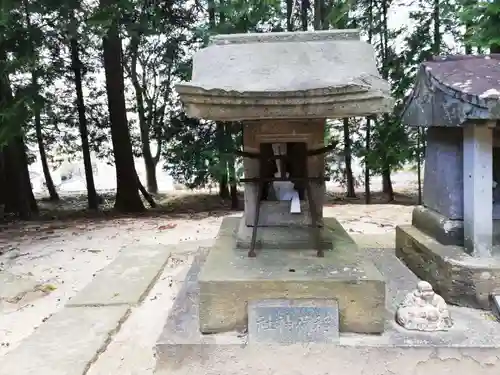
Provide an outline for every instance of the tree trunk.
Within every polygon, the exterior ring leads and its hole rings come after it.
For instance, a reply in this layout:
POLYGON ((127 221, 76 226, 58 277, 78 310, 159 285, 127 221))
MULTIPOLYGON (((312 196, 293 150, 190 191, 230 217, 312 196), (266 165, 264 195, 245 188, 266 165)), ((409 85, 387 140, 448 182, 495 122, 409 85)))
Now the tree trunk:
POLYGON ((490 46, 490 52, 491 54, 495 54, 500 53, 500 44, 493 44, 491 45, 490 46))
MULTIPOLYGON (((464 43, 465 50, 465 54, 468 55, 472 54, 473 47, 470 41, 472 37, 473 27, 473 23, 469 21, 468 20, 465 24, 464 43)), ((476 0, 465 0, 463 3, 463 7, 466 9, 470 9, 471 7, 475 5, 476 0)))
POLYGON ((140 83, 138 78, 137 67, 138 51, 140 40, 140 35, 135 34, 131 39, 130 43, 131 61, 131 67, 130 72, 132 83, 134 87, 136 100, 137 111, 139 120, 140 130, 141 145, 145 166, 147 185, 147 191, 154 194, 158 193, 158 187, 156 175, 156 164, 153 156, 151 152, 150 141, 150 125, 146 118, 144 103, 143 88, 140 83))
MULTIPOLYGON (((364 174, 365 196, 365 204, 370 204, 371 202, 370 170, 369 156, 371 149, 371 118, 366 116, 366 123, 365 146, 365 156, 364 160, 365 164, 364 174)), ((373 35, 373 0, 369 0, 367 11, 368 21, 368 43, 371 44, 373 35)))
MULTIPOLYGON (((118 21, 114 20, 103 39, 103 52, 109 115, 116 173, 117 188, 115 204, 115 209, 122 212, 142 212, 145 208, 139 194, 139 185, 132 152, 132 148, 128 126, 124 90, 124 81, 122 59, 121 41, 119 33, 118 21)), ((101 0, 101 7, 105 8, 113 4, 112 0, 101 0)))
POLYGON ((154 200, 147 190, 145 189, 140 180, 138 176, 137 175, 138 187, 139 185, 139 190, 142 194, 145 200, 147 201, 151 208, 156 208, 157 206, 156 202, 154 200))
POLYGON ((32 216, 38 212, 36 201, 33 194, 28 168, 27 159, 25 149, 24 141, 21 135, 14 137, 4 149, 4 159, 5 180, 8 181, 7 189, 7 195, 5 198, 5 212, 11 213, 17 215, 20 219, 27 220, 32 218, 32 216))
POLYGON ((434 26, 433 39, 433 54, 437 57, 440 53, 442 41, 442 36, 440 30, 441 25, 440 14, 440 0, 433 0, 433 22, 434 26))
POLYGON ((235 168, 235 158, 233 157, 228 158, 230 159, 228 163, 229 175, 230 192, 231 200, 231 209, 233 210, 237 210, 239 206, 239 201, 238 197, 237 186, 235 168))
MULTIPOLYGON (((383 79, 388 80, 389 72, 389 63, 388 59, 389 49, 388 45, 389 41, 388 20, 388 4, 386 0, 382 0, 382 20, 381 35, 382 63, 381 73, 383 79)), ((383 193, 388 196, 388 201, 392 201, 394 198, 391 176, 391 169, 387 159, 388 159, 387 154, 384 156, 382 172, 382 185, 383 193)), ((389 114, 383 114, 383 126, 389 129, 390 123, 390 119, 389 114)))
MULTIPOLYGON (((230 191, 231 203, 231 209, 234 210, 238 209, 239 203, 237 191, 237 185, 235 165, 236 160, 233 153, 227 153, 227 161, 229 180, 230 191)), ((226 124, 225 128, 226 144, 226 151, 234 148, 232 134, 232 128, 233 124, 226 124)))
POLYGON ((314 15, 313 24, 314 30, 321 30, 322 28, 322 0, 314 0, 314 15))
POLYGON ((6 192, 7 182, 5 178, 5 172, 4 153, 3 148, 0 148, 0 218, 3 216, 4 206, 6 202, 6 192))
MULTIPOLYGON (((40 112, 41 112, 41 99, 39 95, 40 89, 38 83, 37 65, 37 56, 35 52, 35 46, 30 33, 28 41, 30 54, 32 59, 31 73, 32 75, 32 81, 31 85, 35 95, 32 109, 34 113, 35 127, 36 136, 37 140, 43 172, 50 198, 51 201, 58 201, 59 197, 55 188, 50 172, 44 147, 42 129, 40 112)), ((26 24, 29 31, 31 28, 31 23, 29 5, 27 1, 23 1, 25 9, 26 24)), ((29 178, 29 172, 28 174, 28 180, 29 178)))
POLYGON ((344 149, 345 158, 346 180, 346 185, 347 189, 346 196, 349 198, 356 198, 354 182, 354 178, 352 168, 351 142, 350 138, 349 119, 344 117, 343 122, 344 149))
POLYGON ((216 17, 215 0, 209 0, 207 1, 208 5, 208 15, 209 21, 210 31, 215 32, 216 26, 216 17))
POLYGON ((382 171, 382 183, 383 193, 387 196, 388 202, 390 202, 394 200, 394 195, 391 178, 391 172, 389 167, 385 166, 382 171))
MULTIPOLYGON (((59 201, 60 199, 57 192, 53 181, 51 175, 44 146, 41 121, 40 114, 40 109, 35 106, 35 111, 34 115, 35 119, 35 128, 37 141, 43 173, 50 199, 50 201, 59 201)), ((34 74, 33 76, 33 80, 37 80, 34 74)))
MULTIPOLYGON (((6 183, 2 188, 5 195, 3 196, 4 208, 4 212, 15 214, 20 218, 25 220, 29 219, 38 212, 37 204, 33 194, 28 168, 28 162, 26 154, 26 149, 23 138, 22 123, 18 123, 17 133, 11 135, 2 151, 3 169, 3 179, 6 183)), ((10 110, 9 106, 12 104, 13 100, 9 77, 4 69, 0 74, 0 110, 5 111, 10 110)), ((6 60, 5 48, 4 50, 0 44, 0 64, 4 64, 6 60)), ((3 122, 6 120, 0 117, 0 128, 8 126, 3 122)))
POLYGON ((89 145, 87 124, 85 112, 85 105, 82 87, 82 76, 81 63, 79 57, 79 47, 76 38, 72 38, 70 42, 72 64, 71 65, 75 79, 75 88, 77 99, 77 108, 79 120, 79 130, 82 147, 82 153, 86 178, 87 194, 88 208, 90 209, 97 210, 99 205, 99 199, 96 191, 94 179, 89 145))
POLYGON ((292 21, 293 12, 294 0, 286 0, 286 4, 287 24, 287 31, 289 32, 293 31, 293 19, 292 21))
POLYGON ((146 179, 147 187, 147 191, 152 194, 157 194, 158 192, 158 185, 157 181, 156 168, 157 166, 155 162, 153 157, 149 158, 150 157, 144 157, 145 163, 146 179))
POLYGON ((308 13, 310 6, 310 0, 301 0, 301 21, 302 31, 307 31, 308 27, 308 13))
POLYGON ((367 117, 366 120, 365 148, 365 153, 366 155, 364 159, 365 166, 364 171, 364 175, 365 197, 365 204, 371 204, 370 174, 369 156, 371 145, 371 119, 367 117))
POLYGON ((218 175, 219 191, 219 196, 224 199, 226 199, 230 197, 228 182, 228 165, 226 151, 226 142, 225 127, 223 122, 216 122, 216 143, 218 148, 219 162, 217 171, 218 175))

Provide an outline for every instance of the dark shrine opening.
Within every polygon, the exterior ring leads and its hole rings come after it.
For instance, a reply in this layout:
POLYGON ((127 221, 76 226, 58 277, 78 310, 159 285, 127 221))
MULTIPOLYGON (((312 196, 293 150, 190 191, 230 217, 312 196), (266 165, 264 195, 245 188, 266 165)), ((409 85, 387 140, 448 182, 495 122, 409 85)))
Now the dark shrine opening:
MULTIPOLYGON (((294 178, 306 178, 307 169, 307 164, 308 160, 307 153, 307 143, 303 142, 287 142, 285 143, 260 143, 260 153, 262 157, 260 168, 260 177, 267 178, 279 177, 288 175, 288 181, 292 182, 295 189, 298 193, 301 201, 305 200, 305 181, 294 181, 294 178), (282 155, 285 157, 280 159, 274 156, 282 155)), ((263 184, 262 200, 271 201, 279 200, 274 191, 274 182, 267 182, 263 184)))

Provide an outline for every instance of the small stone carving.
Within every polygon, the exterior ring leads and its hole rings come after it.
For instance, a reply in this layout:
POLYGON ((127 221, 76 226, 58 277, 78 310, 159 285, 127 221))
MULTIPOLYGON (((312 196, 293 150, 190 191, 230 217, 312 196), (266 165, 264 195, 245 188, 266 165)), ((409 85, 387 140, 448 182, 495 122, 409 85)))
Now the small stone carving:
POLYGON ((428 331, 426 332, 437 331, 445 331, 449 329, 453 326, 453 322, 450 316, 447 305, 443 298, 434 292, 431 284, 425 281, 420 281, 417 285, 417 289, 410 293, 408 293, 396 312, 396 320, 399 325, 409 330, 428 331))

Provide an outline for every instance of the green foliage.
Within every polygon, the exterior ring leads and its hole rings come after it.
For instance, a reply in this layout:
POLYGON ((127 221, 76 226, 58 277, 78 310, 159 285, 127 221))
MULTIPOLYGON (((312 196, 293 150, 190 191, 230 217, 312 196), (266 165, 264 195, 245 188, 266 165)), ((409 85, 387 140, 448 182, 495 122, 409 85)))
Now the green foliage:
POLYGON ((496 0, 486 1, 469 1, 471 0, 463 2, 460 14, 461 20, 465 25, 470 25, 470 32, 466 36, 467 42, 473 45, 483 47, 489 47, 492 45, 500 45, 500 1, 496 0))
MULTIPOLYGON (((90 0, 7 0, 0 3, 0 147, 9 143, 14 137, 23 135, 30 148, 34 148, 36 137, 34 115, 40 112, 43 140, 48 159, 56 164, 62 157, 69 158, 80 156, 79 123, 70 52, 70 39, 76 39, 79 45, 90 146, 99 158, 113 163, 105 85, 102 66, 102 38, 111 25, 118 24, 122 42, 126 97, 130 131, 135 155, 144 157, 145 144, 159 145, 159 152, 153 155, 156 162, 161 158, 165 160, 170 173, 179 181, 191 187, 199 187, 219 181, 230 174, 233 166, 241 176, 240 161, 228 156, 228 150, 241 147, 241 133, 237 124, 226 126, 223 134, 216 135, 216 123, 187 119, 175 91, 175 83, 191 79, 193 53, 208 43, 210 36, 220 33, 265 32, 317 27, 322 28, 360 28, 363 35, 369 36, 375 49, 379 71, 390 83, 396 103, 393 113, 373 119, 369 148, 365 150, 366 119, 350 119, 351 154, 363 159, 376 175, 387 169, 395 170, 406 163, 422 157, 424 148, 419 135, 401 124, 400 117, 420 64, 434 54, 452 52, 454 47, 449 41, 470 43, 481 47, 500 45, 500 1, 452 0, 417 0, 409 15, 413 25, 390 30, 388 19, 395 2, 388 0, 341 0, 316 2, 322 6, 320 20, 312 0, 304 5, 301 0, 291 2, 293 9, 286 9, 288 3, 283 0, 202 0, 188 3, 180 0, 158 1, 118 0, 108 7, 90 0)), ((326 140, 338 140, 337 155, 343 153, 343 128, 341 123, 331 120, 326 140)), ((342 184, 345 180, 344 167, 331 157, 328 161, 329 174, 342 184)))

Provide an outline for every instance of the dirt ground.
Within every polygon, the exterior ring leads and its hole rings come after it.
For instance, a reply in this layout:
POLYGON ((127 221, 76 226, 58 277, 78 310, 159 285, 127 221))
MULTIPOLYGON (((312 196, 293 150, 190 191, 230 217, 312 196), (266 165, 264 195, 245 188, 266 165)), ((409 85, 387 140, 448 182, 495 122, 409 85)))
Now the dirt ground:
MULTIPOLYGON (((122 248, 132 244, 174 244, 194 241, 206 246, 216 235, 222 218, 228 215, 242 215, 228 210, 227 203, 214 196, 181 193, 162 200, 162 205, 169 208, 167 213, 154 212, 140 217, 118 217, 100 214, 71 220, 72 214, 60 214, 62 206, 79 209, 82 199, 69 196, 63 204, 56 207, 45 201, 42 205, 45 216, 53 220, 41 222, 3 224, 0 228, 0 325, 0 358, 15 348, 50 316, 61 308, 79 291, 92 280, 96 273, 115 259, 122 248)), ((108 374, 118 370, 124 374, 152 373, 154 362, 152 349, 164 323, 170 306, 176 294, 176 289, 168 286, 168 280, 174 273, 185 272, 189 260, 180 257, 177 262, 174 258, 141 306, 137 307, 108 349, 90 369, 89 374, 108 374)), ((390 204, 377 204, 365 205, 361 193, 360 199, 350 200, 342 199, 340 194, 330 192, 324 215, 336 217, 350 233, 380 234, 393 232, 396 225, 409 223, 415 198, 414 190, 407 188, 390 204)), ((373 202, 380 202, 384 199, 379 193, 373 197, 373 202)))

